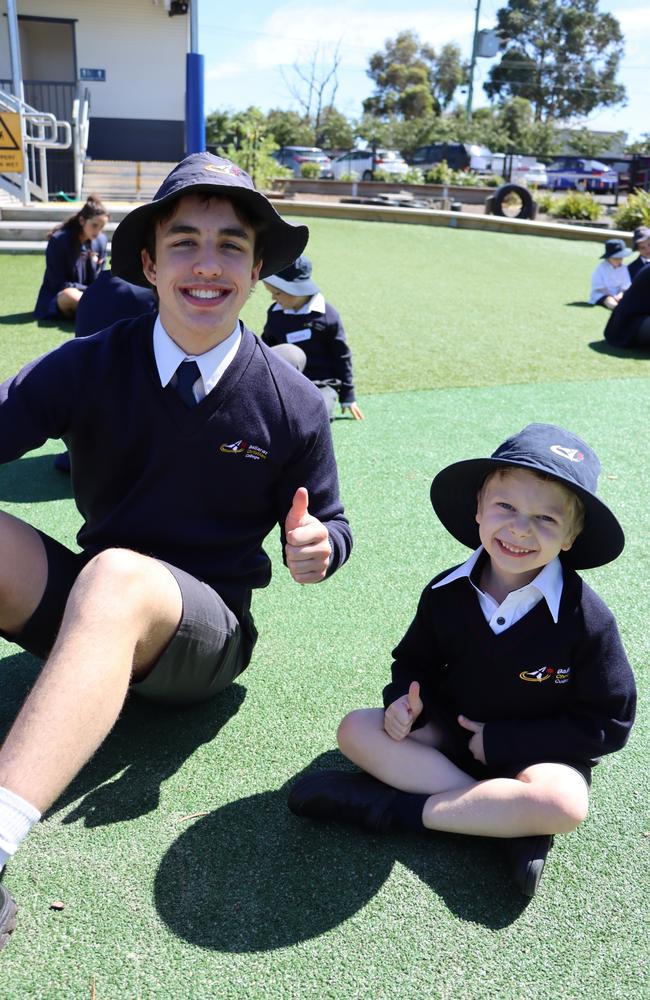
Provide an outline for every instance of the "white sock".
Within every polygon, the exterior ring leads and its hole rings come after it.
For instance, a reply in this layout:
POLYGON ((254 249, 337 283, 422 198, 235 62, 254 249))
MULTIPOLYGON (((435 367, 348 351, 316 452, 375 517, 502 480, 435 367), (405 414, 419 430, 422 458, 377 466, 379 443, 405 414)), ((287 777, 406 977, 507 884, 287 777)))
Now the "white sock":
POLYGON ((29 803, 15 793, 3 787, 0 787, 0 870, 15 853, 32 826, 40 819, 41 813, 29 803))

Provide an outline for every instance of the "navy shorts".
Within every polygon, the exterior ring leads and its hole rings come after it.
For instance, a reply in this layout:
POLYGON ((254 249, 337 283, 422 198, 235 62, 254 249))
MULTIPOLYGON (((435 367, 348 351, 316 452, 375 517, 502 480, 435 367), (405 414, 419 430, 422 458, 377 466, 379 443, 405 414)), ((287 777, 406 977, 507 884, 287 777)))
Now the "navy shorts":
MULTIPOLYGON (((171 705, 188 705, 208 700, 229 685, 249 664, 257 634, 252 617, 247 611, 239 621, 214 589, 177 567, 161 561, 177 581, 182 596, 183 608, 182 617, 177 631, 148 675, 142 680, 131 685, 131 690, 150 700, 171 705)), ((48 579, 40 604, 19 634, 0 634, 37 657, 46 658, 55 642, 69 595, 78 575, 92 557, 85 553, 74 553, 44 533, 38 532, 45 547, 48 563, 48 579)))

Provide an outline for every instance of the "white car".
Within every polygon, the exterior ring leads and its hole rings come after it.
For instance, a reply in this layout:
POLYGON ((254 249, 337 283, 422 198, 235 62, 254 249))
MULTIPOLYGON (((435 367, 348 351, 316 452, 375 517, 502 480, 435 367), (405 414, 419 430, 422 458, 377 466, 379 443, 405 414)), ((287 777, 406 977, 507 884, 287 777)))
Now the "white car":
POLYGON ((517 184, 524 185, 530 187, 544 188, 548 186, 548 175, 545 165, 541 163, 534 163, 530 165, 523 165, 513 170, 511 176, 511 182, 517 184))
MULTIPOLYGON (((372 149, 366 150, 351 150, 338 156, 332 162, 331 167, 335 180, 344 175, 353 175, 357 178, 364 181, 371 180, 373 175, 373 156, 372 149)), ((410 168, 398 151, 386 149, 375 149, 374 170, 393 175, 397 178, 403 178, 408 172, 410 168)))

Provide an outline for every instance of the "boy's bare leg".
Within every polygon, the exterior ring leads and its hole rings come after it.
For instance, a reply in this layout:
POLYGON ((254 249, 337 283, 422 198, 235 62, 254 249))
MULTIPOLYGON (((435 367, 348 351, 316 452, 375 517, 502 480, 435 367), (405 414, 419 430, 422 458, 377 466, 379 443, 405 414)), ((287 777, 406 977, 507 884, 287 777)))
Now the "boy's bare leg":
POLYGON ((561 764, 535 764, 512 779, 504 778, 476 781, 449 761, 434 747, 420 742, 428 736, 426 727, 401 741, 394 741, 383 729, 383 710, 354 711, 344 719, 339 728, 339 744, 343 753, 366 771, 387 784, 402 791, 429 795, 423 809, 423 826, 446 832, 506 838, 570 832, 587 816, 588 792, 583 778, 571 768, 561 764))
POLYGON ((384 731, 384 712, 380 709, 360 709, 352 712, 343 719, 338 729, 337 738, 341 751, 351 760, 366 771, 385 783, 402 791, 422 794, 467 788, 476 784, 475 780, 455 765, 431 744, 436 740, 432 727, 427 726, 401 741, 395 740, 384 731))
MULTIPOLYGON (((42 812, 56 799, 112 729, 123 704, 131 677, 144 677, 174 635, 182 614, 182 599, 177 583, 167 569, 156 561, 126 550, 108 550, 91 561, 79 576, 71 592, 55 646, 0 751, 0 786, 7 787, 42 812)), ((32 558, 27 568, 37 591, 39 584, 39 558, 46 560, 39 537, 26 526, 10 528, 11 542, 7 542, 7 521, 1 521, 4 552, 13 547, 17 552, 19 536, 30 539, 24 551, 32 558)), ((38 598, 25 587, 25 615, 21 623, 16 599, 5 617, 0 609, 0 625, 8 631, 19 628, 38 604, 44 585, 43 577, 38 598)), ((6 592, 6 579, 0 587, 0 595, 6 592)))

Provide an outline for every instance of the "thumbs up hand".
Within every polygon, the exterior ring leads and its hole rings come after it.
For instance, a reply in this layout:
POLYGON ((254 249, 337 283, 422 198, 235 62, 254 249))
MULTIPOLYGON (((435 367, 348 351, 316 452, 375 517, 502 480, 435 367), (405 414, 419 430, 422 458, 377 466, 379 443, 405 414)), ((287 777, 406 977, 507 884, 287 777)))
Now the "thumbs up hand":
POLYGON ((285 521, 285 534, 286 538, 285 551, 287 566, 294 580, 302 584, 319 582, 325 577, 331 554, 331 547, 327 528, 308 511, 309 496, 306 488, 300 486, 295 494, 285 521))
POLYGON ((384 717, 384 729, 390 737, 398 741, 405 738, 409 733, 414 722, 423 710, 423 703, 420 697, 420 687, 418 682, 414 681, 410 685, 408 693, 395 701, 387 708, 384 717))

